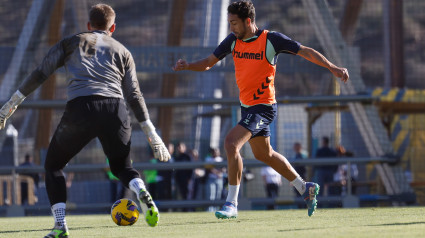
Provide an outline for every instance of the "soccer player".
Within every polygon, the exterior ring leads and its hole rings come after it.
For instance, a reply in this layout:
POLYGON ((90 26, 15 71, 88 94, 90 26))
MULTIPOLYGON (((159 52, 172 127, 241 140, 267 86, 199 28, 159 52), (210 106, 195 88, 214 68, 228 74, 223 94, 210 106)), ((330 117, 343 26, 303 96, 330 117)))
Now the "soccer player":
POLYGON ((7 103, 0 110, 0 129, 4 128, 7 120, 25 98, 38 87, 58 68, 64 66, 67 72, 67 88, 68 100, 65 111, 49 145, 45 163, 46 187, 51 206, 51 210, 55 221, 53 230, 45 237, 68 237, 69 233, 67 227, 65 217, 65 207, 67 194, 63 169, 68 162, 91 140, 97 137, 101 142, 104 152, 108 158, 112 173, 119 178, 123 185, 135 192, 148 225, 156 226, 159 219, 158 209, 154 202, 138 172, 133 168, 129 156, 130 152, 131 122, 125 99, 133 111, 143 130, 154 152, 155 157, 162 161, 169 161, 170 155, 150 120, 147 108, 138 83, 134 61, 129 51, 120 43, 111 37, 116 28, 115 21, 115 12, 110 6, 103 4, 98 4, 91 7, 89 14, 88 31, 65 38, 51 48, 41 63, 23 82, 7 103))
POLYGON ((248 141, 255 158, 270 166, 293 184, 293 185, 302 196, 307 204, 309 217, 313 214, 317 205, 316 197, 319 192, 319 185, 311 182, 304 182, 284 156, 273 150, 270 144, 270 130, 269 125, 276 117, 277 110, 274 83, 276 68, 277 54, 284 53, 298 55, 314 63, 330 70, 333 75, 340 78, 345 83, 349 77, 347 69, 336 66, 326 59, 323 55, 311 48, 304 46, 280 33, 258 28, 255 23, 255 9, 251 1, 240 1, 231 3, 228 7, 228 20, 231 32, 220 44, 211 55, 203 59, 190 63, 180 58, 173 68, 176 72, 182 70, 203 71, 208 70, 227 55, 231 53, 234 61, 236 81, 240 91, 241 113, 242 117, 238 124, 227 134, 224 144, 228 162, 229 192, 225 203, 221 210, 215 212, 216 218, 237 218, 237 200, 243 166, 240 149, 248 141))

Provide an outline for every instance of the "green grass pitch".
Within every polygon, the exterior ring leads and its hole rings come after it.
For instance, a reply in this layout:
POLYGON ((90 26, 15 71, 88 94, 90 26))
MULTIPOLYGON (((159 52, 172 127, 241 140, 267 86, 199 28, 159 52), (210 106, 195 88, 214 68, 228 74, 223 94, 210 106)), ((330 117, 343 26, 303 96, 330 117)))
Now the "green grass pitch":
MULTIPOLYGON (((134 237, 182 237, 186 238, 197 237, 288 237, 408 237, 425 237, 425 207, 408 207, 396 208, 328 209, 318 209, 312 217, 307 217, 307 209, 291 210, 261 211, 240 211, 237 219, 227 220, 217 220, 213 213, 201 212, 177 213, 161 213, 160 224, 155 228, 148 227, 142 218, 133 226, 121 227, 115 225, 108 214, 102 215, 68 215, 67 220, 71 237, 121 237, 125 238, 134 237)), ((53 217, 37 216, 36 217, 0 218, 0 237, 42 237, 49 232, 53 223, 53 217)))

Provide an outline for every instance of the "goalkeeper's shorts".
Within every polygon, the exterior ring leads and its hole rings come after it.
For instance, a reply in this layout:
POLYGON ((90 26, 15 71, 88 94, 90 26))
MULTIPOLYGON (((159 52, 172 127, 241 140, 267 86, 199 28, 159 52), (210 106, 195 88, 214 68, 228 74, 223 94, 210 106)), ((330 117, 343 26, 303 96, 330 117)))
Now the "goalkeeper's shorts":
POLYGON ((104 152, 109 160, 109 164, 112 172, 116 175, 121 173, 126 170, 131 172, 120 178, 124 184, 128 184, 131 179, 139 175, 132 167, 130 157, 131 121, 127 107, 123 99, 117 98, 110 98, 99 96, 85 96, 83 97, 78 97, 68 102, 61 120, 56 130, 49 146, 45 163, 45 168, 54 171, 63 169, 69 161, 72 158, 86 145, 93 139, 97 137, 101 142, 104 152))

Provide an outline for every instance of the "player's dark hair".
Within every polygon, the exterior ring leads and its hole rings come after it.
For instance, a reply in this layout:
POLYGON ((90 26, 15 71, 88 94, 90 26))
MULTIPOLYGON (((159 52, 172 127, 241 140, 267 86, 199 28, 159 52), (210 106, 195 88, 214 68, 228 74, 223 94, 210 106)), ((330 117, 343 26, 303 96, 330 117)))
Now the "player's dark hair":
POLYGON ((89 14, 89 18, 91 26, 97 29, 102 30, 107 30, 114 24, 115 18, 115 13, 111 6, 104 4, 97 4, 92 6, 90 11, 89 14))
POLYGON ((255 22, 255 9, 253 3, 250 1, 238 1, 231 3, 228 7, 228 13, 236 15, 238 15, 238 17, 244 21, 246 20, 244 19, 250 18, 252 22, 255 22))

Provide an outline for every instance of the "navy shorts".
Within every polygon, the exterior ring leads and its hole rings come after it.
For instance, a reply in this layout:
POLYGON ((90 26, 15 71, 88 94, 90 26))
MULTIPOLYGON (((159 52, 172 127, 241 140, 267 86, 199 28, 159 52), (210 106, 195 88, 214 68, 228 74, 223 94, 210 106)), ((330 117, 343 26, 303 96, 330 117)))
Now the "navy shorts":
POLYGON ((254 106, 248 107, 248 108, 241 106, 241 119, 238 124, 242 126, 251 132, 252 136, 251 138, 259 136, 270 137, 271 134, 269 125, 273 122, 277 115, 277 104, 270 105, 272 106, 259 104, 254 106))

